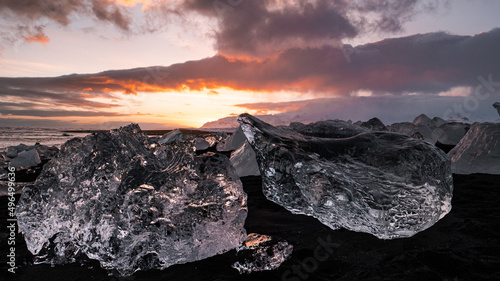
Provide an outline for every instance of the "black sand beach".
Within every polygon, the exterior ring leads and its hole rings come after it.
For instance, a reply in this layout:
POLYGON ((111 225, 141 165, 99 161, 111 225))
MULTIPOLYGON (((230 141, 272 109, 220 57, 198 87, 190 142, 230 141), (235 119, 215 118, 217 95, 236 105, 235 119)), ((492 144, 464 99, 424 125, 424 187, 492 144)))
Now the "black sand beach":
POLYGON ((198 262, 173 266, 162 271, 155 270, 137 273, 127 278, 122 278, 101 269, 97 262, 84 259, 76 263, 51 267, 46 264, 33 265, 33 258, 27 249, 21 234, 16 235, 16 262, 18 266, 15 275, 6 271, 6 257, 8 253, 7 236, 7 197, 1 197, 1 216, 0 225, 2 241, 0 248, 3 280, 206 280, 407 280, 500 280, 500 190, 498 186, 500 176, 476 174, 470 176, 454 175, 454 191, 452 211, 432 227, 410 238, 391 240, 380 240, 371 235, 343 230, 332 230, 310 217, 292 214, 281 207, 265 199, 262 193, 260 177, 246 177, 241 179, 248 194, 248 217, 245 224, 248 234, 253 232, 283 237, 294 246, 292 257, 277 270, 240 275, 231 265, 235 260, 235 250, 198 262))

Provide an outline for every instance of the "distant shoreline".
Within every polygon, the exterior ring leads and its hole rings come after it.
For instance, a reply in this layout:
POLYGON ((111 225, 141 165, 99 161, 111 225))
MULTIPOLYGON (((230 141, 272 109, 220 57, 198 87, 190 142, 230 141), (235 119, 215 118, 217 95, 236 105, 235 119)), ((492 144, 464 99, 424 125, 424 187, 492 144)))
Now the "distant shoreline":
MULTIPOLYGON (((211 129, 178 129, 184 134, 190 134, 201 135, 213 132, 217 132, 217 130, 211 129)), ((62 130, 59 132, 68 133, 90 133, 107 132, 110 130, 62 130)), ((141 130, 144 132, 149 136, 162 135, 172 131, 173 130, 141 130)))

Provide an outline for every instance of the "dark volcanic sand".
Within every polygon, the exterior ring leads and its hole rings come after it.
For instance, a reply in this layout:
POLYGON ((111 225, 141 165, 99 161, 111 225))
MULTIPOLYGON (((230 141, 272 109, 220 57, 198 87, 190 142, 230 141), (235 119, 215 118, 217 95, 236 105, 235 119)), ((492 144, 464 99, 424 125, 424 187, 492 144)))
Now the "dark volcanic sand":
POLYGON ((0 264, 2 280, 201 280, 393 280, 500 280, 500 176, 482 175, 474 175, 468 176, 454 175, 455 187, 452 212, 429 229, 410 238, 384 241, 367 234, 341 230, 334 231, 319 223, 315 218, 299 215, 293 215, 281 207, 265 199, 261 191, 261 177, 247 177, 242 179, 248 198, 249 212, 245 227, 250 232, 281 236, 294 245, 293 257, 285 262, 278 270, 241 275, 229 266, 234 262, 235 251, 193 263, 173 266, 162 271, 138 272, 129 278, 121 278, 110 275, 94 261, 85 261, 61 266, 33 265, 31 255, 28 251, 21 234, 17 234, 16 247, 18 268, 16 274, 8 273, 5 265, 8 246, 6 240, 6 197, 1 197, 1 228, 0 264), (322 248, 316 255, 321 261, 315 258, 315 249, 322 246, 320 241, 331 241, 329 252, 322 248))

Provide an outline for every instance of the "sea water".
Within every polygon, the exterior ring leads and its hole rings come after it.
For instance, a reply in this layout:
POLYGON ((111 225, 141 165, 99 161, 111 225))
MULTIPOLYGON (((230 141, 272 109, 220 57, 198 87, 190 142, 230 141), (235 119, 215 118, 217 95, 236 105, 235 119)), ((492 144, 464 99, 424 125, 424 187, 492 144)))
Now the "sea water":
POLYGON ((0 149, 4 149, 9 146, 13 146, 21 144, 30 145, 34 145, 35 143, 39 143, 42 145, 59 147, 68 140, 75 137, 83 137, 89 133, 65 133, 59 129, 38 128, 16 127, 0 127, 0 149))

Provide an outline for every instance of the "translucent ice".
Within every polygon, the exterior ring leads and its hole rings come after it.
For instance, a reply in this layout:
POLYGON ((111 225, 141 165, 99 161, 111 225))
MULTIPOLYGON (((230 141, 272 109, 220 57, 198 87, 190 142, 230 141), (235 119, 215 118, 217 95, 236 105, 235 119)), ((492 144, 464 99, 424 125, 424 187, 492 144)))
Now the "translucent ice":
POLYGON ((259 168, 256 159, 255 153, 252 148, 246 140, 244 145, 232 153, 230 159, 231 163, 235 169, 237 174, 241 177, 250 176, 259 176, 260 174, 259 168))
POLYGON ((36 166, 41 163, 40 157, 36 148, 26 151, 20 152, 14 159, 13 158, 9 165, 10 167, 21 168, 26 168, 36 166))
POLYGON ((326 121, 320 121, 300 126, 295 125, 295 126, 290 125, 290 127, 294 129, 303 135, 319 137, 334 138, 350 137, 362 133, 368 132, 371 130, 356 125, 348 124, 347 122, 339 120, 328 120, 326 121))
POLYGON ((196 151, 201 151, 206 150, 210 147, 210 143, 203 138, 196 138, 194 141, 196 151))
POLYGON ((196 156, 193 142, 173 142, 163 145, 150 141, 136 124, 108 132, 90 135, 82 139, 75 138, 62 145, 60 153, 48 163, 34 185, 26 187, 21 197, 16 211, 20 230, 24 235, 29 250, 38 257, 39 262, 61 264, 74 261, 77 255, 82 254, 99 261, 103 268, 116 270, 125 276, 138 270, 163 269, 171 265, 199 260, 236 248, 247 236, 243 226, 247 213, 245 192, 227 157, 219 154, 208 153, 196 156))
POLYGON ((470 126, 469 124, 454 122, 448 122, 450 123, 445 123, 441 125, 432 131, 433 137, 435 139, 442 144, 449 145, 457 145, 461 139, 465 136, 466 132, 469 130, 470 126))
POLYGON ((222 143, 217 144, 217 151, 233 151, 239 148, 243 145, 246 140, 246 138, 242 131, 240 127, 238 127, 235 132, 222 143))
POLYGON ((240 261, 235 262, 232 267, 238 270, 240 274, 243 273, 249 273, 259 271, 272 270, 276 269, 292 254, 293 246, 286 241, 269 236, 254 233, 248 234, 248 237, 244 244, 238 248, 238 254, 240 261))
POLYGON ((489 174, 500 174, 500 123, 474 123, 464 137, 460 141, 448 154, 450 156, 452 164, 451 165, 453 173, 462 174, 482 173, 489 174))
POLYGON ((183 137, 183 136, 182 132, 178 129, 175 129, 163 135, 158 141, 160 144, 164 144, 177 140, 182 141, 183 137))
POLYGON ((359 126, 370 129, 372 131, 387 131, 387 129, 385 125, 377 118, 373 118, 365 122, 364 122, 359 126))
POLYGON ((450 211, 453 186, 449 159, 441 150, 428 143, 399 134, 380 132, 359 134, 353 137, 336 139, 311 137, 278 129, 247 114, 242 114, 238 119, 249 142, 254 149, 263 179, 263 192, 267 198, 294 213, 313 216, 332 229, 343 227, 352 230, 370 233, 380 238, 387 239, 411 236, 431 226, 450 211))

